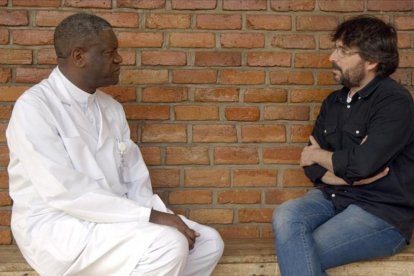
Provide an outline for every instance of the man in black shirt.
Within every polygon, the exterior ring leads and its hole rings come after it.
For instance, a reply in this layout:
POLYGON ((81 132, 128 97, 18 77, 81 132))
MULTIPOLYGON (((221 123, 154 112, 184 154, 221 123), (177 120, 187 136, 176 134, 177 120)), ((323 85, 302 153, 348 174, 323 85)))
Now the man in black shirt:
POLYGON ((276 237, 276 248, 281 274, 289 276, 326 275, 326 269, 352 262, 394 254, 402 250, 410 240, 414 222, 414 106, 412 97, 408 91, 388 77, 396 70, 398 63, 397 35, 393 27, 376 18, 364 16, 359 16, 344 22, 337 27, 332 37, 335 46, 330 57, 333 67, 333 75, 335 80, 342 84, 343 88, 330 94, 323 103, 312 134, 309 145, 304 148, 300 162, 306 174, 316 186, 302 198, 291 200, 276 208, 273 217, 273 227, 276 237))

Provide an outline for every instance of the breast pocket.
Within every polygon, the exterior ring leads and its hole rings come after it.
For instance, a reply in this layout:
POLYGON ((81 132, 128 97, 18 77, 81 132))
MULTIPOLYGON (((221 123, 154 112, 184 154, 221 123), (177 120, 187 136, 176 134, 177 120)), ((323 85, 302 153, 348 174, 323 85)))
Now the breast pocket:
POLYGON ((331 150, 335 148, 335 145, 338 145, 339 140, 339 136, 337 130, 337 125, 334 123, 325 123, 324 126, 323 133, 325 140, 327 143, 329 147, 328 150, 331 150))
POLYGON ((366 136, 367 135, 365 126, 360 124, 345 124, 343 127, 344 138, 343 140, 344 146, 357 145, 361 144, 366 136))

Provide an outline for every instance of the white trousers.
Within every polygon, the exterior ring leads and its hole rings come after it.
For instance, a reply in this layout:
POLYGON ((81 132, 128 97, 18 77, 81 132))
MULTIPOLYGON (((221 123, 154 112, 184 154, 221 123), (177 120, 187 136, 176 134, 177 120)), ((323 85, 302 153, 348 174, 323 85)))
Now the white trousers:
POLYGON ((173 276, 204 276, 211 275, 217 263, 221 257, 224 249, 224 244, 218 232, 213 228, 199 224, 186 218, 181 216, 184 222, 192 229, 201 234, 196 239, 193 249, 189 251, 188 242, 184 235, 174 228, 167 226, 159 226, 164 228, 162 232, 149 247, 147 251, 139 261, 130 276, 139 276, 143 275, 148 276, 160 276, 164 275, 173 276))

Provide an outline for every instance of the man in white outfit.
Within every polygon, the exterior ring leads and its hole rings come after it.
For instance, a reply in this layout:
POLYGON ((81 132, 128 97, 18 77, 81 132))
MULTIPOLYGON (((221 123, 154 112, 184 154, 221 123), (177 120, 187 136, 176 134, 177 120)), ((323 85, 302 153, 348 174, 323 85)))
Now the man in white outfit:
POLYGON ((55 30, 55 48, 58 59, 58 65, 47 79, 26 91, 16 102, 7 131, 7 139, 10 152, 10 163, 8 169, 10 181, 10 194, 14 201, 11 224, 14 237, 25 258, 34 269, 42 275, 210 275, 222 254, 224 245, 220 235, 213 229, 172 213, 152 190, 148 171, 138 147, 130 139, 130 132, 122 106, 109 96, 101 92, 96 88, 117 84, 119 78, 121 58, 117 51, 118 43, 110 24, 97 16, 80 13, 65 18, 55 30))

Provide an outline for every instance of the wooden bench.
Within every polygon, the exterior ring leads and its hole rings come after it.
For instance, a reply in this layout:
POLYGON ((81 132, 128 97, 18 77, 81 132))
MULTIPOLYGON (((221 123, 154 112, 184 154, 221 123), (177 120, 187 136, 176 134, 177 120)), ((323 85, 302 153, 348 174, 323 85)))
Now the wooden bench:
MULTIPOLYGON (((216 276, 228 276, 267 275, 274 276, 279 275, 272 239, 245 239, 243 240, 227 240, 224 254, 217 267, 213 275, 216 276)), ((346 265, 328 270, 329 276, 405 276, 414 275, 414 240, 407 249, 400 253, 391 257, 383 258, 346 265)), ((25 261, 17 247, 13 245, 9 246, 0 246, 0 276, 38 276, 25 261)))

